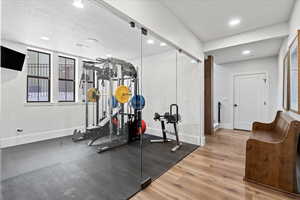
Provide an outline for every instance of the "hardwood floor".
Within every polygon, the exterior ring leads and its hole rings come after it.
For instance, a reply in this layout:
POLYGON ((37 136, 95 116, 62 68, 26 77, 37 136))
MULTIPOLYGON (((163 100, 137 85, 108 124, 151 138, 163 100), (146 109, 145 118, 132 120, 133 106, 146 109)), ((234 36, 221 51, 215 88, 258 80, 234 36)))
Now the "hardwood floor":
POLYGON ((131 200, 164 200, 168 199, 189 200, 197 200, 201 199, 206 200, 245 200, 279 200, 298 199, 294 197, 289 197, 284 194, 259 186, 254 185, 243 181, 244 173, 245 151, 245 145, 250 133, 246 132, 227 130, 220 130, 215 137, 208 135, 206 146, 198 149, 176 165, 171 169, 151 184, 149 187, 135 195, 131 200))

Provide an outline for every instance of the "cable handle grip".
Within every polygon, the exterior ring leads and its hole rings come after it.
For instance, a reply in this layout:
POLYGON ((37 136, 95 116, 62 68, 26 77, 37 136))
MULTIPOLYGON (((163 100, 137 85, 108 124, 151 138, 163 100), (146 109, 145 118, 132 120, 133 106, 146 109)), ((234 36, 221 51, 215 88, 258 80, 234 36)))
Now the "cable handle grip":
POLYGON ((171 104, 170 107, 170 114, 172 117, 173 114, 173 112, 174 108, 173 110, 174 106, 176 109, 176 121, 180 120, 179 119, 179 109, 177 104, 171 104))

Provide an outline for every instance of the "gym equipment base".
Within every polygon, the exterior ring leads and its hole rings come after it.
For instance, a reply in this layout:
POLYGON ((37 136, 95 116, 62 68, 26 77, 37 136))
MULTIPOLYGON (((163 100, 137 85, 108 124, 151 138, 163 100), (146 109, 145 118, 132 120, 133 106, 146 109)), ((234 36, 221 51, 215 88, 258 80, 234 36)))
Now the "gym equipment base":
POLYGON ((97 152, 99 153, 103 153, 103 152, 111 150, 122 146, 127 144, 127 139, 119 140, 121 139, 116 139, 110 142, 99 145, 98 149, 97 147, 97 152))
POLYGON ((178 149, 182 147, 182 143, 181 143, 177 145, 170 150, 173 152, 174 152, 178 150, 178 149))
POLYGON ((151 143, 161 143, 170 142, 173 140, 169 139, 165 140, 163 139, 158 139, 156 140, 150 140, 151 143))
MULTIPOLYGON (((156 140, 150 140, 151 143, 165 143, 173 141, 170 139, 158 139, 156 140)), ((171 149, 172 152, 175 152, 176 151, 182 147, 182 143, 178 144, 171 149)))
MULTIPOLYGON (((140 147, 139 149, 140 140, 99 154, 96 152, 97 146, 87 146, 87 141, 75 143, 71 141, 71 137, 65 137, 52 140, 44 141, 2 149, 2 194, 4 200, 23 200, 62 199, 82 200, 89 199, 106 200, 110 199, 117 200, 127 199, 141 189, 140 147)), ((169 150, 175 145, 175 141, 164 143, 150 143, 150 139, 161 139, 157 137, 145 134, 143 142, 143 181, 150 177, 154 180, 160 176, 186 156, 195 150, 198 146, 184 143, 182 147, 174 153, 169 150)), ((143 182, 144 187, 150 182, 143 182)))

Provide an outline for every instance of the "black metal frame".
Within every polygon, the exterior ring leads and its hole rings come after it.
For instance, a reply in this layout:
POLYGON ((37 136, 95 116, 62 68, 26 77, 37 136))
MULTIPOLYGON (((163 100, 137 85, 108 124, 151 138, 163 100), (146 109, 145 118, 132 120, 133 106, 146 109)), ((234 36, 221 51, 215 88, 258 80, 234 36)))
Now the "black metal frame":
MULTIPOLYGON (((63 64, 66 70, 67 60, 73 60, 74 62, 74 70, 73 70, 74 72, 73 77, 75 78, 71 79, 61 78, 59 74, 59 79, 57 80, 62 81, 66 82, 64 83, 69 82, 73 82, 73 100, 66 100, 66 96, 65 95, 65 100, 59 100, 59 102, 75 102, 76 92, 75 94, 76 90, 76 60, 73 58, 62 56, 57 56, 60 58, 64 58, 65 60, 64 64, 63 64)), ((65 70, 65 78, 67 73, 65 70)), ((67 86, 65 83, 65 88, 66 90, 67 86)), ((60 62, 59 64, 59 69, 60 67, 60 62)))
POLYGON ((218 102, 218 123, 221 123, 221 104, 222 106, 221 102, 218 102))
MULTIPOLYGON (((26 99, 27 103, 33 103, 46 102, 50 102, 51 96, 51 54, 49 53, 28 49, 27 52, 28 53, 29 51, 38 53, 37 54, 37 61, 38 61, 37 65, 39 66, 39 58, 39 54, 44 54, 49 55, 49 72, 48 77, 38 76, 32 75, 28 75, 28 71, 27 74, 27 78, 26 95, 26 99), (49 80, 48 81, 48 100, 46 101, 40 101, 39 99, 39 95, 40 91, 38 91, 38 101, 29 101, 28 98, 28 82, 29 78, 37 79, 38 81, 38 86, 39 84, 39 79, 49 80)), ((28 69, 28 62, 27 64, 27 71, 28 69)), ((38 68, 38 75, 39 73, 39 67, 38 68)))

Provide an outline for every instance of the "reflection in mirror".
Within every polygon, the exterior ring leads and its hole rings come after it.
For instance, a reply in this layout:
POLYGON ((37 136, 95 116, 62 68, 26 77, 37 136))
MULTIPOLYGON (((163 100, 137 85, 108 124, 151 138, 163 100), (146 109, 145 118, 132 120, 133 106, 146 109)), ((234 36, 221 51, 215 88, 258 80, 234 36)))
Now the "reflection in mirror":
POLYGON ((200 104, 201 100, 200 89, 201 84, 200 77, 200 63, 194 59, 182 53, 179 57, 178 78, 179 82, 178 84, 180 88, 178 98, 182 108, 182 113, 183 119, 180 128, 181 131, 188 142, 196 143, 197 144, 200 140, 200 104))
POLYGON ((293 43, 291 46, 290 51, 290 109, 295 112, 299 112, 299 94, 298 90, 299 84, 299 75, 298 56, 298 37, 293 43))
POLYGON ((135 82, 139 79, 134 72, 140 67, 140 42, 141 34, 137 28, 131 28, 129 23, 115 15, 109 10, 96 1, 82 1, 83 7, 79 9, 72 4, 72 0, 33 1, 21 0, 2 0, 2 44, 27 55, 22 72, 15 73, 9 70, 1 70, 1 77, 9 77, 1 83, 1 91, 6 95, 1 95, 1 116, 7 116, 1 119, 1 181, 3 200, 66 199, 82 200, 87 199, 126 199, 139 190, 141 182, 140 147, 135 111, 129 104, 132 97, 135 93, 135 82), (134 133, 137 140, 132 140, 129 136, 129 130, 134 133), (134 64, 130 60, 139 60, 134 64), (121 89, 127 87, 129 92, 121 89))
POLYGON ((147 103, 143 112, 143 118, 147 124, 147 130, 143 137, 143 162, 142 166, 144 178, 149 176, 153 179, 158 178, 162 171, 166 171, 195 149, 199 143, 200 133, 200 116, 196 116, 200 107, 200 91, 198 100, 194 94, 200 87, 200 70, 197 62, 185 55, 168 43, 160 40, 149 32, 147 36, 143 35, 142 46, 142 53, 143 72, 141 76, 143 85, 143 93, 147 103), (154 163, 160 163, 159 165, 154 163))
POLYGON ((289 84, 290 86, 289 80, 290 74, 289 76, 290 62, 289 52, 288 52, 285 57, 283 62, 283 107, 286 111, 290 109, 289 108, 290 89, 289 84))
POLYGON ((145 29, 141 31, 140 25, 135 26, 117 16, 97 1, 81 1, 61 0, 42 1, 38 0, 2 0, 2 44, 27 55, 22 71, 17 74, 7 70, 1 70, 1 77, 7 77, 1 84, 2 94, 1 99, 1 121, 1 194, 4 200, 65 199, 83 200, 88 199, 126 199, 150 183, 150 178, 155 179, 165 172, 198 147, 200 139, 200 68, 198 62, 187 56, 168 42, 161 39, 145 29))

